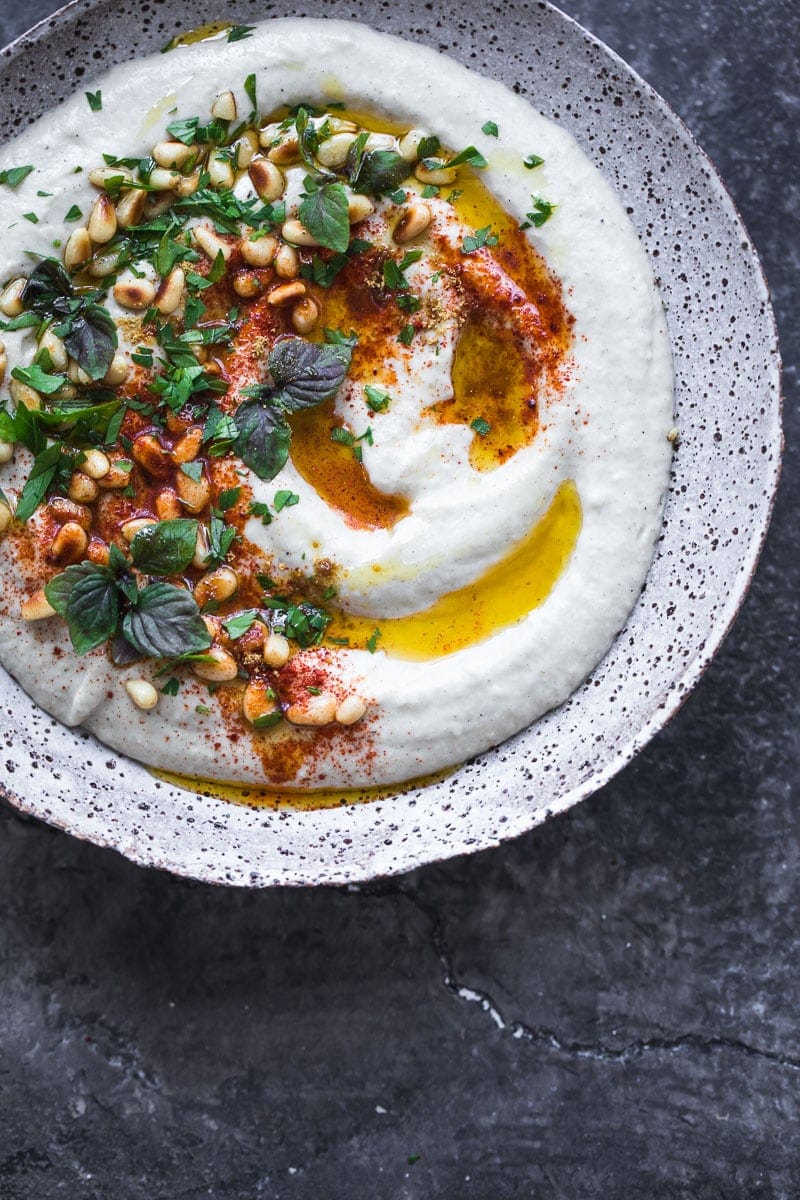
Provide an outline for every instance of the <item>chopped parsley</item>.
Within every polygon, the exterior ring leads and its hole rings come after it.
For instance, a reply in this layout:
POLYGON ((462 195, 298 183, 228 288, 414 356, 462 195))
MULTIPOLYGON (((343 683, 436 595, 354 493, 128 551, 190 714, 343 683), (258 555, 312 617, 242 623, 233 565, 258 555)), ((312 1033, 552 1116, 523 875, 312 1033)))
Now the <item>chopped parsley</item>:
POLYGON ((256 26, 248 25, 234 25, 229 28, 227 39, 227 43, 233 43, 245 39, 251 36, 256 26))
POLYGON ((491 424, 482 417, 478 417, 471 421, 470 426, 478 435, 482 437, 487 435, 491 430, 491 424))
POLYGON ((280 512, 286 507, 296 506, 300 500, 300 496, 288 489, 282 489, 276 493, 273 503, 276 513, 280 512))
POLYGON ((390 405, 391 399, 390 395, 382 389, 369 385, 365 385, 366 403, 370 410, 376 413, 386 411, 390 405))
POLYGON ((12 189, 17 188, 21 183, 35 168, 31 165, 26 165, 10 168, 0 171, 0 184, 4 184, 12 189))
POLYGON ((407 346, 411 344, 416 332, 416 327, 410 323, 405 325, 399 334, 398 333, 397 341, 407 346))
POLYGON ((523 161, 523 165, 529 170, 537 167, 543 165, 544 159, 536 154, 529 154, 523 161))
POLYGON ((77 205, 73 204, 65 215, 64 220, 68 222, 72 222, 80 219, 82 215, 82 211, 77 205))
POLYGON ((34 212, 27 212, 23 214, 24 218, 33 224, 38 224, 39 220, 38 215, 34 212))
POLYGON ((480 249, 493 246, 498 243, 498 237, 491 232, 491 224, 476 230, 475 234, 464 237, 461 248, 462 254, 468 254, 473 253, 480 249))
POLYGON ((493 121, 486 121, 482 127, 482 131, 485 135, 497 138, 499 134, 499 130, 497 124, 493 121))
POLYGON ((382 631, 379 627, 375 627, 374 631, 366 641, 366 649, 372 654, 374 654, 377 648, 377 644, 382 635, 382 631))
POLYGON ((250 503, 249 511, 250 515, 260 518, 263 525, 268 526, 272 521, 272 515, 268 504, 260 501, 254 501, 250 503))
POLYGON ((160 690, 164 694, 173 696, 178 694, 180 687, 180 680, 174 676, 168 679, 160 690))
POLYGON ((527 220, 521 224, 519 228, 524 231, 532 226, 538 228, 542 226, 552 215, 557 206, 553 203, 547 201, 539 197, 531 197, 532 206, 532 210, 526 214, 527 220))
POLYGON ((89 106, 92 112, 97 112, 101 110, 103 106, 101 89, 94 93, 90 92, 85 93, 89 106))

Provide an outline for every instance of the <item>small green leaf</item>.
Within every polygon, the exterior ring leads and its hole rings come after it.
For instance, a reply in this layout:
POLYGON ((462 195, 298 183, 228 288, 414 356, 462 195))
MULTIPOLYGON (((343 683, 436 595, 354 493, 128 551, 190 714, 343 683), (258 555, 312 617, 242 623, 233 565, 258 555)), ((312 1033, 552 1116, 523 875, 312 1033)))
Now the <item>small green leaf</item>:
POLYGON ((256 75, 253 72, 244 79, 244 90, 250 101, 252 106, 254 117, 257 113, 258 105, 257 106, 256 83, 256 75))
POLYGON ((480 436, 485 436, 491 431, 491 424, 482 417, 478 417, 470 422, 470 427, 480 436))
POLYGON ((369 385, 365 385, 366 402, 371 411, 376 412, 381 412, 387 410, 391 401, 390 395, 382 389, 369 385))
POLYGON ((21 183, 34 169, 33 165, 17 166, 0 171, 0 184, 4 184, 13 189, 17 188, 21 183))
POLYGON ((375 627, 374 631, 366 641, 366 648, 370 654, 374 654, 377 648, 377 644, 382 635, 382 631, 379 627, 375 627))
POLYGON ((202 463, 195 461, 182 464, 180 468, 181 472, 191 479, 193 482, 198 483, 202 475, 203 469, 202 463))
POLYGON ((24 218, 33 224, 38 224, 39 220, 38 215, 34 212, 27 212, 22 214, 24 218))
POLYGON ((530 170, 542 165, 545 160, 537 155, 533 154, 529 154, 526 158, 523 159, 523 165, 530 170))
POLYGON ((180 680, 174 676, 167 680, 160 690, 163 694, 172 696, 177 695, 180 689, 180 680))
POLYGON ((497 138, 499 134, 499 130, 497 124, 493 121, 486 121, 482 127, 482 131, 485 135, 497 138))
POLYGON ((174 575, 185 569, 194 557, 197 542, 198 520, 179 518, 159 522, 141 529, 133 538, 130 549, 133 565, 143 573, 153 575, 174 575))
POLYGON ((495 246, 498 242, 498 237, 490 231, 492 226, 488 225, 477 230, 474 235, 469 235, 464 237, 462 243, 461 250, 463 254, 471 254, 482 248, 495 246))
POLYGON ((254 609, 250 609, 241 611, 222 623, 229 637, 236 640, 242 636, 251 628, 258 618, 258 611, 254 609))
POLYGON ((309 342, 297 337, 284 337, 276 343, 268 357, 268 367, 274 382, 281 393, 281 403, 291 411, 316 406, 335 394, 343 381, 350 364, 352 349, 350 343, 342 342, 321 344, 309 342))
POLYGON ((273 504, 276 512, 281 512, 284 508, 297 505, 300 500, 300 496, 292 491, 283 489, 277 492, 274 498, 273 504))
POLYGON ((291 439, 291 430, 281 410, 254 400, 246 402, 240 406, 235 415, 235 419, 238 435, 233 445, 234 453, 260 478, 266 480, 274 478, 286 463, 291 439))
POLYGON ((80 219, 82 215, 82 211, 77 205, 73 204, 65 215, 64 220, 68 222, 72 222, 80 219))
POLYGON ((416 332, 416 327, 411 323, 405 325, 399 334, 398 333, 397 341, 407 346, 411 344, 416 332))
POLYGON ((218 496, 217 506, 221 512, 225 512, 235 506, 239 499, 241 491, 241 486, 236 486, 232 488, 223 490, 218 496))
POLYGON ((132 646, 144 655, 155 658, 169 658, 208 649, 212 639, 200 615, 196 601, 188 590, 162 582, 149 584, 140 592, 136 606, 123 618, 123 633, 132 646))
POLYGON ((306 229, 322 246, 341 253, 347 250, 350 237, 350 227, 347 194, 342 184, 337 182, 326 184, 307 195, 300 204, 298 211, 298 217, 306 229))
POLYGON ((255 29, 255 26, 247 25, 232 25, 228 31, 227 40, 228 43, 233 43, 250 37, 255 29))
POLYGON ((94 93, 90 92, 85 93, 89 106, 92 112, 97 112, 101 110, 103 106, 101 89, 94 93))
POLYGON ((13 378, 33 388, 44 395, 51 395, 61 389, 67 381, 66 376, 62 374, 49 374, 36 364, 26 368, 14 367, 11 373, 13 378))

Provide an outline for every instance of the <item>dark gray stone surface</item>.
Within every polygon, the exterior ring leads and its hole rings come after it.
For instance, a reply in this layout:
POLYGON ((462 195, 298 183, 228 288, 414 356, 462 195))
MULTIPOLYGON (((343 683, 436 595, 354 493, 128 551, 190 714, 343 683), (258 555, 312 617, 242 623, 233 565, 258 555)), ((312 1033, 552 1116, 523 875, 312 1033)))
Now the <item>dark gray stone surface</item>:
MULTIPOLYGON (((0 814, 0 1200, 181 1200, 462 1198, 786 1198, 800 1195, 800 966, 798 734, 797 337, 791 306, 798 284, 798 9, 795 0, 671 0, 569 0, 565 8, 628 59, 673 104, 717 163, 763 256, 782 329, 787 401, 787 461, 773 526, 750 598, 721 655, 679 717, 623 774, 590 801, 513 844, 373 887, 336 892, 224 892, 171 879, 2 810, 0 814)), ((8 38, 56 6, 48 0, 0 1, 0 38, 8 38)))

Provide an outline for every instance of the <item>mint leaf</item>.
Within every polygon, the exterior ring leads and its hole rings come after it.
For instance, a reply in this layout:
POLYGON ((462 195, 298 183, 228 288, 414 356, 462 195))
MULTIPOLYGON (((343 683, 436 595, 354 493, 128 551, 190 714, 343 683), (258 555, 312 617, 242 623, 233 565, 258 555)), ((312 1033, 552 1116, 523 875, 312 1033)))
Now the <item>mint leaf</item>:
POLYGON ((291 430, 281 409, 253 399, 241 405, 235 415, 235 419, 238 435, 233 445, 234 452, 260 479, 267 480, 274 478, 286 463, 291 439, 291 430))
POLYGON ((44 395, 50 395, 62 388, 67 381, 66 376, 62 374, 51 374, 46 372, 36 363, 26 368, 14 367, 11 373, 13 378, 33 388, 44 395))
POLYGON ((123 619, 123 635, 136 650, 149 657, 158 658, 174 657, 207 649, 212 640, 201 617, 194 597, 186 590, 161 581, 146 586, 139 594, 136 605, 123 619))
POLYGON ((274 383, 281 393, 280 400, 286 409, 293 411, 318 405, 335 394, 345 377, 350 364, 352 347, 344 343, 312 343, 298 337, 286 337, 276 343, 268 357, 268 367, 274 383))
MULTIPOLYGON (((412 174, 412 165, 396 152, 391 150, 376 150, 358 155, 348 155, 347 169, 351 185, 354 191, 378 198, 394 191, 412 174)), ((350 152, 356 149, 355 142, 350 152)))
POLYGON ((165 520, 141 529, 132 540, 130 548, 133 565, 145 574, 156 575, 174 575, 186 568, 194 556, 196 547, 198 524, 197 520, 185 518, 165 520))
POLYGON ((66 619, 72 644, 78 654, 83 654, 103 643, 114 634, 119 618, 118 596, 113 573, 106 568, 87 562, 68 567, 45 585, 45 595, 57 613, 66 619))
POLYGON ((342 183, 327 183, 308 194, 299 206, 298 217, 306 229, 322 246, 341 253, 347 250, 350 237, 350 229, 347 194, 342 183))

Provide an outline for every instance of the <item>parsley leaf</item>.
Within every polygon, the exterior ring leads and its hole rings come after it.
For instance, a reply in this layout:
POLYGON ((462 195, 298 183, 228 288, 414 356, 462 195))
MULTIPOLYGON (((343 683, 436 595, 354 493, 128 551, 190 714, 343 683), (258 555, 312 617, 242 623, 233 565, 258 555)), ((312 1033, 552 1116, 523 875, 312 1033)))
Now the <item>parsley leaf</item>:
POLYGON ((94 93, 90 92, 85 93, 89 106, 92 112, 99 112, 103 107, 101 90, 94 93))
POLYGON ((485 135, 497 138, 499 134, 499 130, 497 125, 494 121, 488 120, 482 127, 482 131, 485 135))
POLYGON ((227 43, 233 43, 242 40, 251 36, 256 26, 246 25, 234 25, 229 28, 227 39, 227 43))
POLYGON ((381 412, 387 410, 391 401, 390 395, 382 389, 369 385, 365 385, 366 402, 371 411, 376 412, 381 412))
POLYGON ((0 184, 4 184, 13 189, 17 188, 21 183, 34 169, 33 165, 17 166, 0 171, 0 184))
POLYGON ((529 154, 523 161, 523 165, 530 170, 542 165, 545 160, 537 155, 533 154, 529 154))
POLYGON ((485 247, 490 247, 498 244, 498 237, 491 232, 491 224, 476 230, 475 235, 469 235, 463 238, 461 249, 463 254, 469 254, 485 247))
POLYGON ((491 430, 491 424, 482 417, 478 417, 471 421, 470 426, 478 435, 482 437, 487 435, 491 430))

